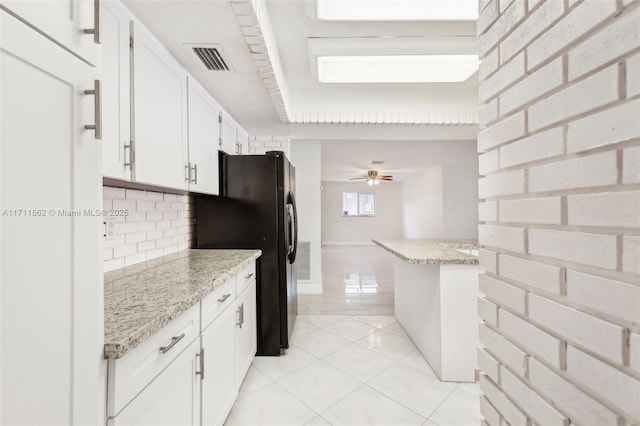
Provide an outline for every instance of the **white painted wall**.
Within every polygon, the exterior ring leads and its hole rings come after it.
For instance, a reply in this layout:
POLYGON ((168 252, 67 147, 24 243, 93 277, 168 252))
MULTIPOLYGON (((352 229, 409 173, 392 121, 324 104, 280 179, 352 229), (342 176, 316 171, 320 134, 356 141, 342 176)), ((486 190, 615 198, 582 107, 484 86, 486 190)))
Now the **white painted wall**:
POLYGON ((433 167, 403 181, 401 190, 402 196, 401 200, 403 220, 403 238, 412 239, 442 238, 443 232, 443 196, 442 167, 433 167))
POLYGON ((299 241, 310 241, 310 280, 298 280, 298 293, 320 293, 322 289, 321 254, 321 141, 291 141, 290 147, 291 155, 290 159, 296 170, 296 198, 298 211, 299 229, 299 241))
POLYGON ((402 186, 403 237, 409 239, 477 239, 477 232, 478 216, 477 207, 478 191, 477 186, 478 168, 477 163, 461 165, 452 165, 430 168, 403 181, 402 186))
POLYGON ((478 210, 477 206, 478 198, 478 164, 473 164, 445 166, 443 169, 443 237, 450 239, 477 239, 478 233, 478 210))
POLYGON ((395 182, 384 182, 376 186, 370 186, 362 181, 353 183, 347 182, 323 182, 322 199, 322 244, 371 244, 371 238, 390 239, 397 239, 402 238, 402 185, 395 182), (342 217, 342 192, 372 193, 376 194, 376 217, 342 217))

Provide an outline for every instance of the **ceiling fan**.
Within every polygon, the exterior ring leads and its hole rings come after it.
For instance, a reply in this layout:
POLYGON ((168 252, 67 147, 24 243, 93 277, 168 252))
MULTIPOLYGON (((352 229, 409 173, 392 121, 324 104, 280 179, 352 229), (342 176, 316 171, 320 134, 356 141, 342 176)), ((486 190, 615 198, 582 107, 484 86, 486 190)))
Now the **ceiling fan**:
POLYGON ((363 177, 352 178, 349 180, 365 180, 370 185, 378 185, 382 181, 392 181, 394 176, 388 175, 380 175, 377 170, 368 170, 366 175, 361 176, 363 177))

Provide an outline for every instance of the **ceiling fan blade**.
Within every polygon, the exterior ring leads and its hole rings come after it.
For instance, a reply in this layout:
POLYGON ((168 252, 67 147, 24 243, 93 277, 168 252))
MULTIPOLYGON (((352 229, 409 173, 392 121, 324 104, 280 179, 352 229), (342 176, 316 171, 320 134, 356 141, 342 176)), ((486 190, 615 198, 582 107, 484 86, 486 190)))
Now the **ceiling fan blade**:
POLYGON ((355 178, 351 178, 348 180, 364 180, 368 178, 366 177, 359 177, 355 178))
POLYGON ((393 181, 393 177, 391 176, 380 176, 379 179, 382 180, 389 181, 393 181))

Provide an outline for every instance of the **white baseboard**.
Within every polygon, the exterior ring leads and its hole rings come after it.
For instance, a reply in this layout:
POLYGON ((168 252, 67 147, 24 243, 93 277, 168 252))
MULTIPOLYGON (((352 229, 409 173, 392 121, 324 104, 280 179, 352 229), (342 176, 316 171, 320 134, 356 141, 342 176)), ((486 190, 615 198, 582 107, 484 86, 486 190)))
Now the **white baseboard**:
POLYGON ((369 241, 323 241, 321 244, 322 246, 327 245, 375 245, 372 241, 368 240, 369 241))

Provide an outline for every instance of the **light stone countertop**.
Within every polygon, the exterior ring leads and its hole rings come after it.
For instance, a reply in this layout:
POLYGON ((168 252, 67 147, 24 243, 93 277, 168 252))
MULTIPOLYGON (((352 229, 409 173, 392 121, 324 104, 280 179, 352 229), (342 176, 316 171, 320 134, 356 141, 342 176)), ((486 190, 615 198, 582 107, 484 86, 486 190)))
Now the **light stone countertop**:
POLYGON ((380 240, 372 239, 373 242, 389 252, 409 263, 416 264, 459 264, 478 265, 478 257, 471 254, 458 251, 456 249, 464 250, 477 249, 479 243, 475 240, 440 240, 434 239, 380 240))
POLYGON ((152 335, 169 322, 191 307, 261 255, 261 250, 188 249, 183 251, 106 273, 104 278, 105 284, 104 294, 105 312, 105 335, 104 356, 107 360, 120 358, 152 335))

